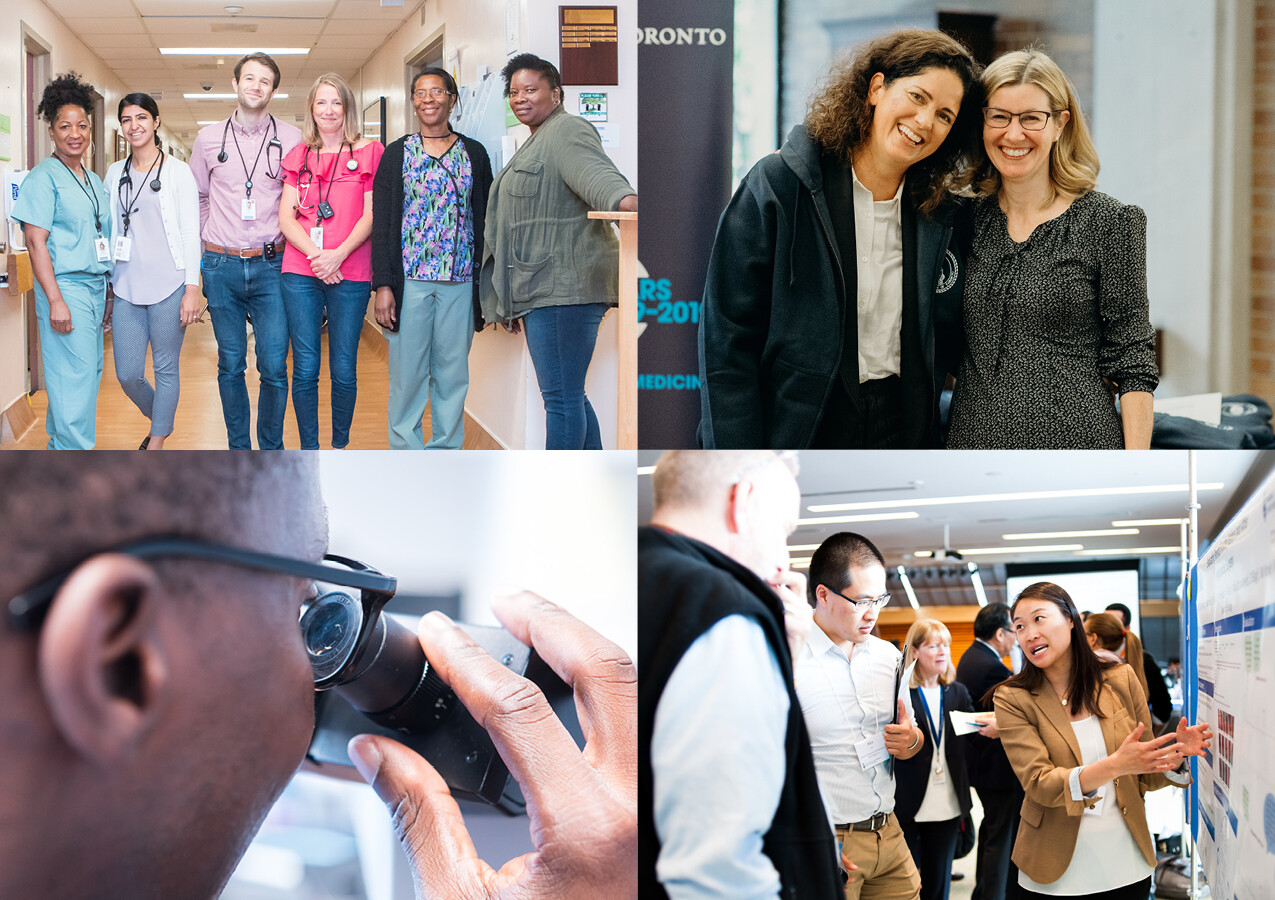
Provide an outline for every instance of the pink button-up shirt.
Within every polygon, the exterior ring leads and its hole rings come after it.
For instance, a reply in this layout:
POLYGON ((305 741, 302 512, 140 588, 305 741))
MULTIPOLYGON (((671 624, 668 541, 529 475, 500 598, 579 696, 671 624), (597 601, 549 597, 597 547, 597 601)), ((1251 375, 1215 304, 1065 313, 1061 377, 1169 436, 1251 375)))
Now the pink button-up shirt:
POLYGON ((266 117, 253 129, 245 129, 239 125, 236 110, 228 132, 224 121, 202 128, 194 143, 189 164, 198 186, 200 205, 201 236, 204 241, 234 249, 250 248, 283 240, 277 221, 283 185, 281 161, 301 140, 301 132, 292 124, 266 117), (242 201, 247 197, 245 167, 252 173, 251 198, 256 201, 255 220, 242 219, 242 201), (276 127, 282 149, 268 146, 276 127), (224 134, 226 162, 218 162, 224 134), (253 166, 261 152, 254 172, 253 166))

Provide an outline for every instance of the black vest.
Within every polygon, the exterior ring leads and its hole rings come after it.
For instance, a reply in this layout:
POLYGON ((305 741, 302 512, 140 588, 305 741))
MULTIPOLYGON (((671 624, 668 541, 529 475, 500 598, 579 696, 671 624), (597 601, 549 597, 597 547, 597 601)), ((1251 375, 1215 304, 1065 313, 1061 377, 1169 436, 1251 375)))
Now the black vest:
MULTIPOLYGON (((639 659, 639 896, 644 899, 668 897, 655 875, 660 846, 654 823, 653 794, 650 742, 656 709, 665 685, 682 656, 695 640, 725 616, 741 614, 758 621, 778 662, 790 697, 785 752, 785 779, 774 819, 763 839, 763 850, 779 873, 783 900, 839 900, 843 889, 837 866, 835 846, 817 784, 809 738, 793 684, 792 664, 785 636, 781 603, 773 591, 751 571, 704 543, 657 528, 643 527, 638 531, 639 659)), ((741 792, 750 790, 750 785, 738 785, 741 792)))

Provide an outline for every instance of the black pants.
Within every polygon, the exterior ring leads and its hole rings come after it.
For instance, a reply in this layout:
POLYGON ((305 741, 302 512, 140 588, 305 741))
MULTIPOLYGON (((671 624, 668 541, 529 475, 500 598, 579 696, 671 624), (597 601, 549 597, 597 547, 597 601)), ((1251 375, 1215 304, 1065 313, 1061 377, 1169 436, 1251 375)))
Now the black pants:
POLYGON ((1014 900, 1022 895, 1018 883, 1018 870, 1011 859, 1012 847, 1018 830, 1019 816, 1023 795, 1021 791, 1009 790, 1005 791, 976 789, 985 814, 978 829, 976 872, 976 884, 971 896, 972 900, 1014 900))
POLYGON ((951 882, 951 873, 954 854, 960 827, 960 816, 949 820, 933 822, 900 821, 906 842, 919 872, 921 881, 920 900, 948 900, 951 882))
POLYGON ((904 449, 904 411, 902 405, 902 382, 898 375, 882 379, 865 381, 859 385, 859 412, 857 416, 845 387, 839 380, 827 404, 812 445, 816 448, 882 449, 904 449))
MULTIPOLYGON (((1151 890, 1152 878, 1149 876, 1144 880, 1115 889, 1083 895, 1075 895, 1074 900, 1148 900, 1151 890)), ((1022 897, 1026 900, 1057 900, 1057 898, 1020 888, 1022 897)))

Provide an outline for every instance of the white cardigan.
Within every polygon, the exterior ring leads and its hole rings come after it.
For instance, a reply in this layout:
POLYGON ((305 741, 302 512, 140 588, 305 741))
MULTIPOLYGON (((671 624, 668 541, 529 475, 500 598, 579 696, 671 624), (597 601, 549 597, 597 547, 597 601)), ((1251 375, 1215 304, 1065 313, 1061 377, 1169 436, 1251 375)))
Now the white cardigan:
MULTIPOLYGON (((185 270, 185 285, 199 285, 202 248, 199 232, 200 226, 199 196, 196 183, 188 164, 166 154, 159 193, 161 216, 169 248, 175 267, 185 270)), ((120 215, 120 198, 119 185, 128 159, 113 163, 107 172, 106 189, 110 197, 113 220, 120 215)), ((149 185, 138 184, 136 188, 149 190, 149 185)))

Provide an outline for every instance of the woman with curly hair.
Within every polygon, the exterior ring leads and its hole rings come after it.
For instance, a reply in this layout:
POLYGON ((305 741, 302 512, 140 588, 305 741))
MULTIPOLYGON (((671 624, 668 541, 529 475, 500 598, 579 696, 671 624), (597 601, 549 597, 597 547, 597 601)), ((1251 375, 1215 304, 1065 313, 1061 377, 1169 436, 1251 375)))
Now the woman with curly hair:
POLYGON ((721 218, 707 273, 700 331, 701 405, 700 440, 704 447, 777 448, 833 447, 880 448, 937 446, 940 440, 938 399, 948 367, 946 331, 958 323, 964 228, 955 227, 957 204, 948 199, 948 182, 973 150, 982 98, 977 65, 965 47, 939 31, 905 30, 879 37, 837 64, 780 151, 760 161, 744 179, 721 218))
POLYGON ((982 121, 983 153, 971 180, 981 197, 972 208, 973 245, 964 292, 965 351, 957 373, 948 443, 949 448, 1148 449, 1153 419, 1152 397, 1158 381, 1146 280, 1146 217, 1142 210, 1094 190, 1100 165, 1073 87, 1056 63, 1038 50, 1022 50, 1003 55, 988 66, 981 79, 988 98, 982 121))
POLYGON ((110 316, 106 280, 112 266, 112 221, 110 201, 101 180, 82 162, 91 145, 90 115, 94 102, 93 89, 73 71, 55 78, 45 89, 36 112, 47 121, 54 148, 53 155, 32 168, 23 181, 12 215, 22 224, 35 278, 36 312, 48 405, 46 416, 49 449, 90 449, 95 445, 96 406, 103 366, 103 333, 110 316))

